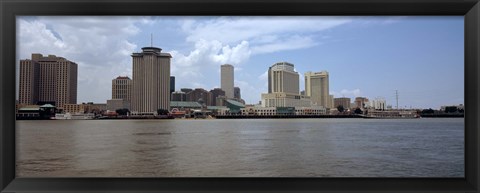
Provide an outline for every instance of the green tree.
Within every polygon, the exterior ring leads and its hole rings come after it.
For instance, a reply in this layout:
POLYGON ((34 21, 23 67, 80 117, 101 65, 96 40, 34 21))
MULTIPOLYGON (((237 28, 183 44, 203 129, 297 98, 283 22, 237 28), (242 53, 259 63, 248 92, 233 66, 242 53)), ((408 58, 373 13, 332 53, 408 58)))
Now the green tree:
POLYGON ((425 114, 433 114, 434 112, 434 110, 430 108, 428 109, 421 110, 423 111, 420 113, 425 114))
POLYGON ((342 105, 338 105, 340 106, 337 106, 337 110, 340 112, 344 112, 345 110, 345 109, 342 105))
POLYGON ((454 113, 458 111, 458 110, 456 106, 449 106, 445 107, 445 112, 448 113, 454 113))

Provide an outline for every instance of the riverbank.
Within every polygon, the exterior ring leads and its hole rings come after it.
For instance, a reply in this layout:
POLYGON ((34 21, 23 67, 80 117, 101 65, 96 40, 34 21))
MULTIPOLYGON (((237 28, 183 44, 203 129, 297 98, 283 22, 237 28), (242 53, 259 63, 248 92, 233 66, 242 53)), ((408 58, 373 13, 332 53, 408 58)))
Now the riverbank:
POLYGON ((363 116, 359 115, 217 115, 216 118, 219 119, 269 119, 296 118, 363 118, 363 116))

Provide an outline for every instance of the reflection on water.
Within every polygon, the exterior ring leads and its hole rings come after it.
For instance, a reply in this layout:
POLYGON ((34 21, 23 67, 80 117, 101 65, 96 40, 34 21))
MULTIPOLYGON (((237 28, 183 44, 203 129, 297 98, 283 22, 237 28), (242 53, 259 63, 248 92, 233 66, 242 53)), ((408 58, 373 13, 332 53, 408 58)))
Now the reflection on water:
POLYGON ((464 177, 464 119, 424 119, 406 120, 329 119, 221 120, 67 120, 17 121, 17 177, 72 177, 76 176, 103 177, 203 177, 209 176, 224 177, 277 177, 281 176, 336 177, 464 177))

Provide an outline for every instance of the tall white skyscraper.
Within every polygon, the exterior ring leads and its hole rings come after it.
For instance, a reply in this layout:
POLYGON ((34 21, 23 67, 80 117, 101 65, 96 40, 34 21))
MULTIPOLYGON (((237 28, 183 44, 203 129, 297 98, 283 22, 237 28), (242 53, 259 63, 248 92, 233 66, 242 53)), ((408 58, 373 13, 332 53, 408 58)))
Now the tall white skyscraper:
POLYGON ((329 107, 329 75, 327 71, 323 71, 321 72, 306 72, 305 75, 305 92, 306 96, 310 96, 313 103, 315 103, 318 105, 325 107, 329 107))
POLYGON ((161 53, 161 48, 151 47, 143 47, 141 53, 132 53, 133 65, 133 85, 131 107, 132 113, 151 113, 155 112, 159 109, 165 109, 170 110, 170 59, 172 56, 168 53, 161 53))
POLYGON ((221 89, 225 91, 225 96, 228 98, 234 98, 234 68, 232 65, 228 64, 223 64, 225 65, 221 65, 221 89))

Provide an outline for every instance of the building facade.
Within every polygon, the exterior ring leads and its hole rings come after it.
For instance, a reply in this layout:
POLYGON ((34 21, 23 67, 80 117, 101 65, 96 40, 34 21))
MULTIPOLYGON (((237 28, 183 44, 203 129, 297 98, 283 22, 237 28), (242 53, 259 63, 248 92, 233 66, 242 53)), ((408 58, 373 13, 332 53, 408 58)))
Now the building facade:
POLYGON ((341 97, 339 98, 334 98, 334 108, 337 108, 339 106, 343 106, 345 110, 350 108, 351 101, 350 103, 351 99, 346 97, 341 97))
POLYGON ((354 102, 355 106, 353 107, 360 108, 365 108, 368 101, 369 101, 368 98, 364 97, 356 97, 354 102))
POLYGON ((290 63, 286 62, 279 62, 269 67, 268 74, 268 93, 283 92, 293 94, 299 94, 299 74, 294 71, 294 65, 290 63))
POLYGON ((77 102, 77 87, 78 65, 75 63, 64 58, 53 55, 49 55, 45 57, 41 54, 32 54, 32 59, 20 60, 19 85, 19 103, 24 104, 51 103, 51 104, 61 108, 64 104, 75 103, 77 102))
POLYGON ((174 92, 175 92, 175 76, 170 76, 170 94, 174 92))
POLYGON ((204 89, 202 88, 197 88, 192 91, 186 94, 187 101, 196 102, 197 102, 205 106, 212 106, 212 94, 204 89))
POLYGON ((234 98, 237 99, 241 99, 241 91, 239 87, 234 87, 234 98))
POLYGON ((176 91, 172 93, 171 94, 171 101, 187 101, 186 95, 187 94, 181 91, 176 91))
POLYGON ((232 65, 228 64, 223 64, 225 65, 221 65, 221 88, 224 92, 225 90, 225 96, 228 98, 234 98, 234 68, 232 65))
POLYGON ((210 90, 210 92, 212 96, 212 101, 211 106, 217 106, 217 103, 216 102, 218 97, 221 96, 225 96, 225 91, 220 88, 215 88, 212 90, 210 90))
POLYGON ((290 63, 286 62, 280 62, 274 64, 269 68, 268 73, 268 93, 263 93, 261 96, 262 99, 261 103, 262 107, 311 107, 312 103, 309 96, 300 95, 299 88, 299 74, 294 71, 294 65, 290 63))
POLYGON ((133 81, 127 76, 118 76, 118 77, 112 80, 112 99, 122 99, 129 103, 131 102, 131 97, 132 85, 133 81))
POLYGON ((329 95, 328 103, 327 108, 331 108, 329 109, 335 108, 334 103, 334 95, 329 95))
POLYGON ((128 101, 124 99, 109 99, 111 100, 107 100, 106 106, 106 110, 113 111, 115 111, 119 109, 129 109, 130 105, 128 101))
POLYGON ((376 98, 365 103, 366 108, 378 110, 385 110, 387 109, 386 100, 382 97, 376 97, 376 98))
POLYGON ((131 109, 132 113, 138 113, 142 114, 147 113, 154 113, 159 109, 170 109, 170 60, 172 56, 168 53, 162 53, 160 48, 152 47, 143 47, 141 53, 132 53, 133 65, 133 76, 131 109))
POLYGON ((321 72, 306 72, 304 78, 305 76, 305 95, 310 97, 313 103, 324 107, 329 107, 330 109, 329 102, 329 75, 327 71, 323 71, 321 72))

